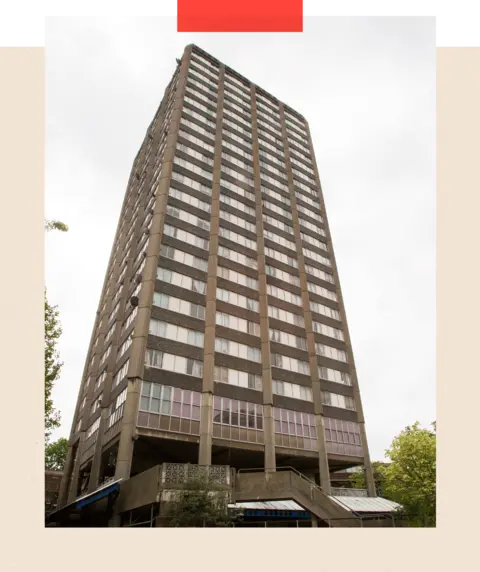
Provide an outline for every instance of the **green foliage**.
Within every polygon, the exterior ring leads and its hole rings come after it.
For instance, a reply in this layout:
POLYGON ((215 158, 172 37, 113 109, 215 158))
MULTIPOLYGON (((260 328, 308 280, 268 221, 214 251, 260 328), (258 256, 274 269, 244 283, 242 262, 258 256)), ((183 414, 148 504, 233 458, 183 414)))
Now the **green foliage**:
MULTIPOLYGON (((371 463, 374 479, 377 497, 378 496, 386 498, 384 493, 382 468, 386 465, 384 463, 376 461, 371 463)), ((362 466, 362 469, 356 472, 352 473, 349 479, 351 483, 353 488, 362 489, 366 489, 365 469, 362 466)))
MULTIPOLYGON (((45 440, 46 446, 52 431, 60 426, 60 413, 56 411, 53 405, 52 394, 54 383, 59 377, 61 368, 63 364, 60 360, 57 345, 62 329, 59 320, 59 314, 57 306, 51 306, 48 302, 45 289, 44 298, 44 317, 45 339, 45 440)), ((64 222, 53 220, 45 220, 44 227, 46 231, 57 230, 64 232, 68 232, 68 227, 64 222)))
POLYGON ((63 471, 66 459, 68 448, 68 440, 65 438, 61 438, 56 441, 48 444, 47 444, 45 448, 45 470, 52 470, 63 471))
POLYGON ((421 427, 417 421, 414 425, 406 427, 393 441, 386 454, 391 460, 390 464, 381 468, 385 496, 390 499, 401 504, 410 521, 411 526, 432 527, 436 526, 436 423, 432 424, 433 430, 419 428, 421 427))
POLYGON ((48 441, 52 430, 60 426, 60 413, 56 411, 53 405, 52 394, 54 383, 59 377, 63 363, 59 359, 59 353, 57 347, 57 343, 62 331, 59 319, 59 313, 56 306, 52 306, 48 303, 45 290, 44 306, 45 338, 45 440, 48 441))
POLYGON ((177 498, 169 514, 170 519, 169 526, 174 527, 225 527, 231 525, 234 518, 233 514, 228 510, 229 495, 229 491, 223 489, 205 475, 200 477, 188 479, 184 484, 184 488, 177 493, 177 498))
POLYGON ((68 230, 68 226, 64 223, 60 221, 50 220, 45 220, 45 222, 44 226, 46 231, 57 230, 61 231, 62 232, 67 232, 68 230))

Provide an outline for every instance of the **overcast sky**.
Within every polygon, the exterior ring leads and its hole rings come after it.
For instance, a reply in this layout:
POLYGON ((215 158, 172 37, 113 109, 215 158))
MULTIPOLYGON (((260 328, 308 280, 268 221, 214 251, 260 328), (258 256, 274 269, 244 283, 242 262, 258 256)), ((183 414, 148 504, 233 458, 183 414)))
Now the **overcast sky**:
POLYGON ((83 19, 47 19, 46 54, 47 94, 46 217, 63 220, 70 227, 69 233, 50 233, 46 239, 46 282, 50 302, 58 304, 64 331, 59 346, 64 366, 54 391, 54 404, 62 413, 62 426, 53 437, 68 436, 95 315, 131 165, 185 46, 193 42, 304 115, 310 124, 343 291, 366 420, 366 428, 372 460, 381 460, 394 435, 417 420, 426 426, 435 419, 435 23, 434 18, 305 18, 303 34, 177 34, 175 18, 83 19))

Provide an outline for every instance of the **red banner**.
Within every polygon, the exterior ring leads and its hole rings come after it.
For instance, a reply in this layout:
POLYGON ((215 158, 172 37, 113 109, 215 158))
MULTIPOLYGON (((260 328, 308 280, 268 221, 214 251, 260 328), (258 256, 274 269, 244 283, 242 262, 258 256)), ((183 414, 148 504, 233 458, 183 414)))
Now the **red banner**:
POLYGON ((303 32, 303 0, 177 0, 177 32, 303 32))

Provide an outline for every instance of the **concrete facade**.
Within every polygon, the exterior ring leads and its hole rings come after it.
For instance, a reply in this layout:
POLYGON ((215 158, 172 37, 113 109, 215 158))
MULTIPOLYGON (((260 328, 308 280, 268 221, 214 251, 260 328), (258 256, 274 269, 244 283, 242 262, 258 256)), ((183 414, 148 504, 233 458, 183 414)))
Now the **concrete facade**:
POLYGON ((59 498, 60 507, 83 493, 94 491, 106 478, 121 478, 125 481, 163 463, 193 463, 275 471, 278 467, 291 466, 315 480, 328 495, 332 471, 362 464, 366 467, 368 494, 375 495, 358 380, 328 222, 308 122, 298 113, 197 47, 189 44, 180 60, 133 164, 94 325, 71 431, 67 460, 59 498))

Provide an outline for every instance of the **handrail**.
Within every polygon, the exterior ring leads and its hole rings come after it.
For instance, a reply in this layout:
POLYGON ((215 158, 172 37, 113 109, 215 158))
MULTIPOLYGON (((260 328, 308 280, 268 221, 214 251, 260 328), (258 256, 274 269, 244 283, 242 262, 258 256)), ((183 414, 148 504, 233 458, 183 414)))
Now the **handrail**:
MULTIPOLYGON (((328 496, 319 485, 310 479, 300 472, 295 468, 291 466, 279 466, 281 467, 276 467, 275 471, 271 472, 276 472, 284 470, 292 471, 300 477, 305 481, 313 488, 317 490, 324 496, 327 498, 330 498, 328 496)), ((269 472, 262 468, 242 468, 237 471, 238 473, 245 472, 245 473, 250 472, 269 472)))

